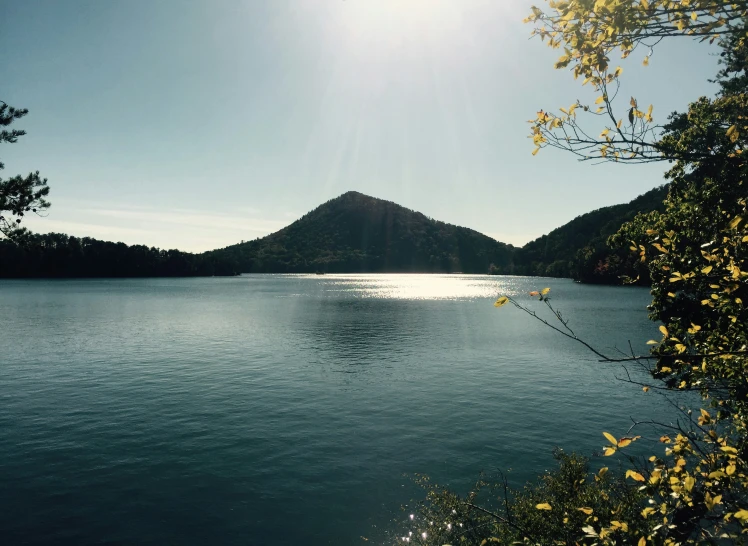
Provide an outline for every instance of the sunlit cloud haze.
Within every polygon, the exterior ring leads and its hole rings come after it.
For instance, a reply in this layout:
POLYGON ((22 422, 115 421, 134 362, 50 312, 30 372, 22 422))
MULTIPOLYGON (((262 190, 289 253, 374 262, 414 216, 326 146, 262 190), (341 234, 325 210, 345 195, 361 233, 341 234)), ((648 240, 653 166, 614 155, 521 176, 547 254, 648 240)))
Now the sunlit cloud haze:
POLYGON ((241 209, 208 212, 201 210, 158 210, 152 207, 134 208, 114 208, 109 204, 80 204, 67 207, 60 206, 60 214, 28 218, 26 226, 35 231, 59 232, 80 237, 91 237, 116 240, 131 244, 145 244, 167 249, 176 248, 187 251, 198 252, 218 248, 241 241, 254 239, 279 230, 288 223, 290 216, 286 213, 280 213, 277 220, 259 218, 256 211, 251 212, 241 209))
MULTIPOLYGON (((0 151, 8 175, 37 169, 50 179, 52 208, 46 218, 29 220, 28 228, 195 251, 224 246, 272 233, 325 201, 351 190, 390 200, 449 223, 470 227, 509 243, 522 244, 590 210, 627 201, 661 183, 665 166, 594 166, 549 149, 532 158, 527 122, 539 108, 550 109, 595 97, 567 72, 551 68, 558 53, 529 38, 530 27, 521 23, 533 2, 522 0, 339 0, 183 2, 48 1, 4 3, 0 20, 0 47, 10 62, 0 63, 1 99, 31 111, 19 126, 29 134, 0 151)), ((636 95, 642 104, 653 103, 659 121, 697 96, 714 92, 707 80, 717 69, 710 46, 683 40, 659 46, 647 69, 635 55, 624 61, 624 97, 636 95)))

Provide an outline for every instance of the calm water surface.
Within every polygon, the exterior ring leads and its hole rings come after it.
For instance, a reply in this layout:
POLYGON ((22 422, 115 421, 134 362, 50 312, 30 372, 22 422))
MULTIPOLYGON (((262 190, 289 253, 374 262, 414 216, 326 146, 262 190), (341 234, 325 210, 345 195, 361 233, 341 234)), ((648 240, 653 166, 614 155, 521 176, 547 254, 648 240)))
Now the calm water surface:
POLYGON ((598 363, 592 355, 510 306, 497 310, 491 305, 499 293, 518 295, 545 285, 579 334, 610 353, 632 341, 639 351, 657 333, 646 317, 647 290, 580 285, 565 280, 475 276, 362 275, 342 276, 251 275, 234 278, 52 281, 0 281, 0 542, 7 544, 363 544, 362 536, 380 544, 402 516, 399 506, 421 495, 404 474, 425 471, 435 480, 465 491, 481 470, 512 469, 510 477, 517 485, 552 465, 552 447, 576 448, 586 453, 603 446, 602 429, 623 434, 633 417, 667 411, 659 397, 615 380, 621 368, 598 363))

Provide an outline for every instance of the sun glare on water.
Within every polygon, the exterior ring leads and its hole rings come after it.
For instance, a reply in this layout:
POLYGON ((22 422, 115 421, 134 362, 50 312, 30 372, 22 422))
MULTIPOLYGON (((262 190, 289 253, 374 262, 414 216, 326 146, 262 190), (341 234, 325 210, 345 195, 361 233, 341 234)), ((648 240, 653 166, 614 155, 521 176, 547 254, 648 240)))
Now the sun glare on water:
POLYGON ((431 300, 493 300, 497 293, 513 293, 513 280, 505 277, 491 277, 484 275, 434 275, 412 274, 361 274, 357 275, 335 274, 322 277, 309 276, 323 282, 327 292, 353 292, 357 297, 382 299, 431 300))

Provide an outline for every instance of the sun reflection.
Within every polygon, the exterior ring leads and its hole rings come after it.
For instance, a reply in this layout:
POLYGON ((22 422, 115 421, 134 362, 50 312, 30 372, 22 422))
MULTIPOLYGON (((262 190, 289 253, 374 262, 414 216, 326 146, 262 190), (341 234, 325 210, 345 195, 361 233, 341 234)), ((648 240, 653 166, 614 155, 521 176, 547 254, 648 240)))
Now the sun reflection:
POLYGON ((519 287, 515 278, 502 276, 468 275, 403 274, 341 275, 327 275, 317 279, 324 283, 324 290, 330 292, 347 292, 361 298, 398 299, 407 300, 466 300, 493 299, 499 294, 516 295, 525 291, 525 286, 519 287))

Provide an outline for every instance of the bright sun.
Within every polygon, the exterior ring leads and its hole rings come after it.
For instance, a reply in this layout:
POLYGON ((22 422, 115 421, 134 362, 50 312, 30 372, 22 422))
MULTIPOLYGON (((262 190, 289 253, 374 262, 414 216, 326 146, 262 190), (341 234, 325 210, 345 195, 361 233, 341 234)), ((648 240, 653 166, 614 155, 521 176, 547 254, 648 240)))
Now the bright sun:
POLYGON ((438 40, 451 33, 458 32, 461 27, 463 10, 462 5, 459 1, 429 0, 344 0, 341 5, 339 22, 350 42, 361 45, 374 42, 381 46, 394 46, 404 41, 412 42, 438 40))

